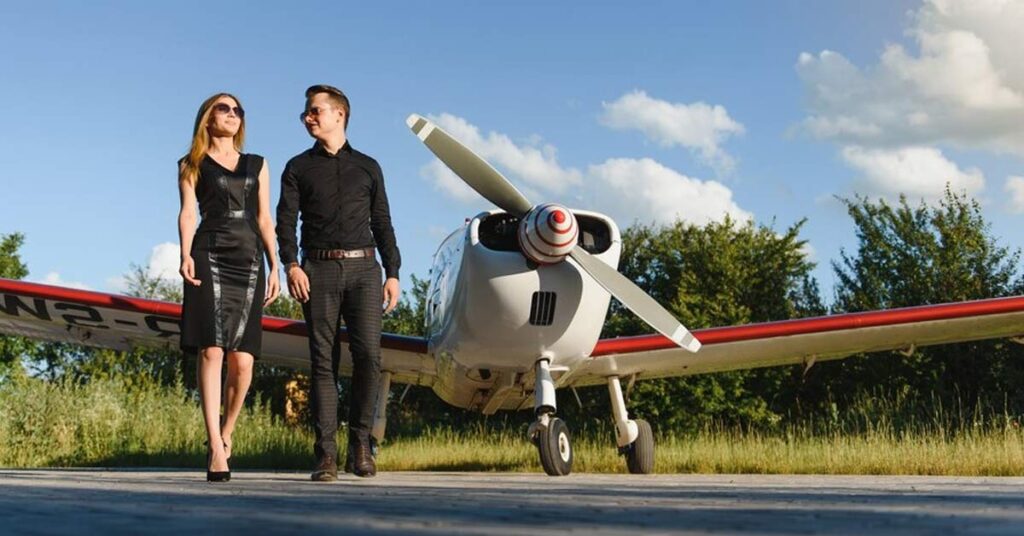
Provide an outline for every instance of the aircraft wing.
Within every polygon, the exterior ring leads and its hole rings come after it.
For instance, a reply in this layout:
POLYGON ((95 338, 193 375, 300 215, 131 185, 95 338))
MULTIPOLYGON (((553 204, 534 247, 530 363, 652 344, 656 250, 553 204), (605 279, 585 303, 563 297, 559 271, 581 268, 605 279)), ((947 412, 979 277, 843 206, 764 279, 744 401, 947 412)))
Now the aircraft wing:
POLYGON ((913 307, 698 330, 692 333, 704 344, 698 353, 687 352, 668 339, 659 335, 648 335, 600 340, 586 362, 566 379, 566 383, 580 386, 604 383, 608 376, 628 377, 635 374, 637 379, 683 376, 723 371, 792 364, 810 365, 819 361, 838 359, 861 353, 891 350, 905 350, 931 345, 996 338, 1015 338, 1024 335, 1024 296, 913 307))
MULTIPOLYGON (((16 335, 39 340, 65 342, 117 350, 129 350, 136 347, 178 350, 180 327, 181 305, 177 304, 26 282, 0 278, 0 334, 16 335)), ((431 384, 436 373, 433 360, 427 353, 427 339, 389 334, 382 334, 382 369, 393 372, 393 383, 431 384)), ((264 333, 262 363, 301 369, 309 369, 308 340, 304 321, 264 316, 262 323, 264 333)), ((351 373, 351 358, 346 349, 339 368, 346 375, 351 373)), ((342 331, 342 338, 347 341, 347 334, 342 331)))

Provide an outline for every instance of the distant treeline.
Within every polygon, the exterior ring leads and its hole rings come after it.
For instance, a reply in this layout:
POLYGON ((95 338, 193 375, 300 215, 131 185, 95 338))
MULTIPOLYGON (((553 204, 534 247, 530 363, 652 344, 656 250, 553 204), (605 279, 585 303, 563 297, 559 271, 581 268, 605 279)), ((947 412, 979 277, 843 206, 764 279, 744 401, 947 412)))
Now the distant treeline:
MULTIPOLYGON (((1018 269, 1020 251, 1000 244, 984 219, 978 202, 949 190, 936 205, 912 205, 904 198, 895 204, 863 198, 842 199, 855 226, 858 246, 830 263, 836 279, 834 295, 824 298, 811 274, 816 265, 808 258, 806 241, 799 237, 804 220, 784 229, 731 220, 701 226, 680 222, 665 226, 635 225, 623 231, 623 254, 619 269, 693 329, 898 307, 1024 294, 1024 281, 1018 269)), ((661 433, 688 433, 719 426, 781 431, 796 425, 827 433, 864 431, 880 418, 897 430, 943 416, 951 429, 968 427, 984 416, 999 415, 1016 422, 1024 413, 1024 347, 1005 339, 916 349, 908 356, 895 352, 859 356, 810 367, 792 366, 638 382, 628 396, 631 414, 649 419, 661 433)), ((85 382, 102 379, 194 388, 194 363, 183 360, 179 352, 144 350, 116 352, 0 336, 0 383, 25 375, 85 382)), ((529 421, 528 412, 487 417, 445 405, 426 388, 414 387, 390 411, 389 434, 411 434, 440 425, 470 428, 485 422, 514 425, 529 421)), ((579 389, 579 403, 572 390, 559 391, 559 411, 580 430, 604 428, 611 417, 605 388, 579 389)), ((399 308, 385 319, 385 331, 422 336, 426 282, 414 276, 404 283, 406 290, 399 308)), ((305 389, 306 377, 293 370, 260 366, 253 388, 274 413, 284 416, 288 388, 305 389)), ((142 267, 132 266, 128 293, 147 298, 180 301, 180 286, 149 277, 142 267)), ((22 235, 0 235, 0 277, 23 278, 29 271, 18 256, 22 235)), ((614 301, 602 337, 648 333, 648 327, 614 301)), ((268 314, 301 319, 299 306, 287 297, 274 304, 268 314)), ((393 386, 395 400, 406 386, 393 386)))

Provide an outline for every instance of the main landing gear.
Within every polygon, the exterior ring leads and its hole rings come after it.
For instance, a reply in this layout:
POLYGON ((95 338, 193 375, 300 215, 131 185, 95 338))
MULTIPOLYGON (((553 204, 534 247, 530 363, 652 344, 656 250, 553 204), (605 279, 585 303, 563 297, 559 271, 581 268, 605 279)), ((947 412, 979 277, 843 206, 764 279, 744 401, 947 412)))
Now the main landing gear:
POLYGON ((649 474, 653 472, 654 466, 654 440, 652 430, 648 422, 641 419, 629 420, 622 392, 620 381, 618 377, 609 377, 608 384, 614 422, 616 427, 616 436, 619 453, 625 457, 630 474, 649 474))
MULTIPOLYGON (((538 449, 541 464, 547 474, 553 476, 564 476, 571 472, 574 457, 570 433, 566 424, 555 416, 556 408, 554 383, 551 377, 548 359, 540 359, 535 366, 535 412, 538 419, 529 426, 528 436, 538 449)), ((628 471, 632 474, 651 474, 654 468, 654 438, 650 425, 642 419, 629 420, 619 378, 611 376, 608 380, 608 385, 619 453, 625 457, 628 471)))

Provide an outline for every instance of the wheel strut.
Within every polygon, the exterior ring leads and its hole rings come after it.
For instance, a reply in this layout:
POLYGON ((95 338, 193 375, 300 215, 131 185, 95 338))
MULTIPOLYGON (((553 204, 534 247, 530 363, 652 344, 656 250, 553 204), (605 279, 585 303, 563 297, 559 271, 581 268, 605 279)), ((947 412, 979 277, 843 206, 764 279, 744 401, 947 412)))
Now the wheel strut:
POLYGON ((616 428, 616 438, 620 453, 625 456, 629 472, 633 474, 648 474, 653 472, 654 466, 654 439, 650 425, 642 419, 630 420, 626 409, 619 377, 609 377, 608 381, 613 417, 616 428))
POLYGON ((534 392, 536 421, 530 425, 528 432, 530 439, 537 446, 541 464, 547 474, 553 476, 561 476, 570 474, 574 457, 569 430, 565 422, 554 416, 557 408, 554 383, 550 373, 550 359, 542 358, 537 361, 535 367, 535 387, 534 392))

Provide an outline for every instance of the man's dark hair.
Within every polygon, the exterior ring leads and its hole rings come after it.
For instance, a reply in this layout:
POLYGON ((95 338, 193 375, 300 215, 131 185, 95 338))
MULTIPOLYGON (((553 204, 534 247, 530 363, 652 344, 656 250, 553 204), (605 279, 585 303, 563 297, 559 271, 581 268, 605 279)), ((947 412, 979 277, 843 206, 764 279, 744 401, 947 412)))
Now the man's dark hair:
POLYGON ((326 93, 331 103, 341 108, 345 113, 345 128, 347 129, 348 124, 351 113, 349 100, 345 94, 338 88, 324 84, 318 84, 309 87, 305 93, 307 101, 315 95, 319 93, 326 93))

